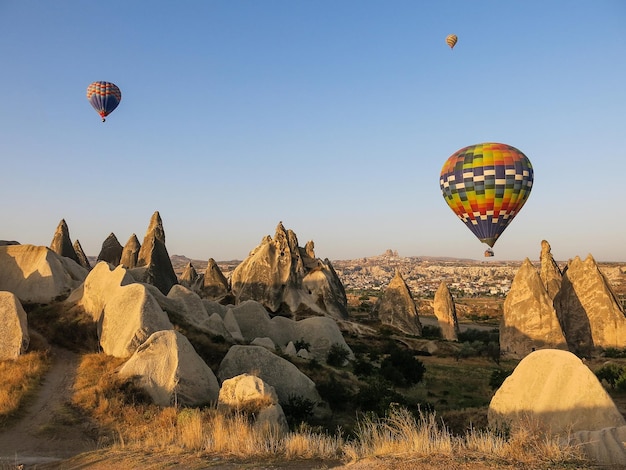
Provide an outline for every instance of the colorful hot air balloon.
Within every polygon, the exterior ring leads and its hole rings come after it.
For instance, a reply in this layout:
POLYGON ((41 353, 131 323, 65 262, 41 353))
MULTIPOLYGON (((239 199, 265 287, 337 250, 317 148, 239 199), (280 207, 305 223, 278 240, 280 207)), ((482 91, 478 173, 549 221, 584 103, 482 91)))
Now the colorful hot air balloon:
POLYGON ((102 118, 102 122, 105 122, 105 118, 118 106, 121 100, 121 91, 115 84, 103 81, 97 81, 90 84, 87 89, 87 98, 95 110, 99 113, 102 118))
POLYGON ((466 147, 455 152, 444 164, 440 176, 440 186, 445 200, 453 211, 475 235, 479 240, 491 247, 519 212, 529 197, 532 188, 534 172, 530 160, 519 150, 509 145, 498 143, 483 143, 466 147))
POLYGON ((456 44, 458 39, 456 35, 455 34, 451 34, 446 37, 446 42, 451 49, 453 49, 456 44))

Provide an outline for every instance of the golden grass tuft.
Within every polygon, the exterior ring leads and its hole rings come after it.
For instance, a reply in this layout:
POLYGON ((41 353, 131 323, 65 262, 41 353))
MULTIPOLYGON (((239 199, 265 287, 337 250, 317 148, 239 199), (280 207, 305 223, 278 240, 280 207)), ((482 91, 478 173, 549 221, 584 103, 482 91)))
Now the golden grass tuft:
POLYGON ((12 360, 0 361, 0 401, 0 424, 3 424, 11 418, 17 415, 24 406, 27 401, 33 396, 41 381, 43 376, 50 366, 51 362, 48 353, 44 351, 33 351, 12 360))

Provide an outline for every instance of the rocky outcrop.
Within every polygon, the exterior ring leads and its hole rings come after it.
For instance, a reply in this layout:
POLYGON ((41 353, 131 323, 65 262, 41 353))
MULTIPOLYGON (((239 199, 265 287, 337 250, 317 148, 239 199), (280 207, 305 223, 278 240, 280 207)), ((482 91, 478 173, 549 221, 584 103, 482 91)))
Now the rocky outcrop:
POLYGON ((457 341, 460 330, 459 327, 454 300, 445 282, 442 281, 434 296, 433 309, 438 321, 438 324, 441 330, 443 339, 450 341, 457 341))
POLYGON ((301 313, 327 315, 337 318, 347 318, 347 300, 343 286, 330 262, 311 257, 313 250, 312 243, 308 244, 306 249, 299 248, 296 234, 279 223, 273 238, 268 235, 233 272, 231 279, 231 290, 237 304, 246 300, 254 300, 261 303, 271 312, 297 316, 301 313))
POLYGON ((103 243, 99 254, 96 261, 104 261, 109 263, 113 266, 117 266, 120 264, 123 248, 114 233, 110 233, 103 243))
POLYGON ((183 286, 195 292, 199 291, 201 280, 201 276, 197 272, 195 268, 190 261, 185 267, 179 279, 179 283, 183 286))
POLYGON ((554 299, 560 289, 562 280, 562 274, 560 269, 554 259, 551 253, 551 248, 549 244, 546 240, 542 240, 541 244, 540 263, 541 266, 540 271, 540 277, 550 299, 554 299))
POLYGON ((391 326, 400 330, 405 333, 418 336, 422 335, 422 327, 415 302, 406 283, 397 268, 393 278, 375 305, 373 313, 380 320, 382 324, 391 326))
POLYGON ((218 400, 218 410, 244 413, 254 420, 254 426, 265 431, 283 433, 289 430, 284 412, 279 402, 275 389, 258 377, 246 373, 224 380, 220 389, 218 400))
POLYGON ((137 267, 138 256, 141 246, 137 237, 134 232, 129 238, 123 248, 120 261, 120 264, 128 269, 131 269, 137 267))
POLYGON ((12 292, 0 291, 0 361, 10 359, 14 359, 27 351, 29 345, 30 339, 28 331, 27 316, 19 300, 12 292))
POLYGON ((589 356, 598 348, 626 348, 626 318, 622 307, 609 283, 598 267, 593 257, 589 255, 584 262, 578 257, 570 261, 564 273, 560 291, 555 298, 554 303, 570 350, 578 355, 589 356))
POLYGON ((58 225, 50 245, 51 250, 61 256, 69 258, 73 260, 77 263, 79 263, 79 261, 75 251, 69 234, 69 230, 65 220, 63 218, 58 225))
POLYGON ((591 431, 581 431, 573 433, 565 439, 565 443, 570 446, 582 449, 586 457, 595 464, 612 468, 626 468, 626 426, 621 426, 617 427, 612 427, 591 431))
POLYGON ((229 293, 229 285, 228 281, 213 258, 210 258, 202 280, 202 297, 212 300, 218 300, 226 297, 229 293))
POLYGON ((295 365, 260 346, 244 346, 236 345, 231 347, 221 363, 217 375, 222 382, 226 380, 255 370, 255 375, 274 388, 281 404, 288 404, 293 397, 304 399, 316 404, 314 411, 316 416, 327 416, 329 407, 322 401, 313 381, 299 370, 295 365))
POLYGON ((247 301, 229 309, 235 319, 243 338, 248 341, 264 337, 269 338, 278 346, 283 349, 291 342, 303 341, 309 344, 309 351, 313 357, 321 361, 325 361, 331 348, 335 345, 348 351, 348 358, 353 359, 354 355, 344 338, 337 324, 331 317, 311 317, 297 321, 279 316, 271 318, 266 310, 260 303, 253 301, 247 301))
POLYGON ((77 288, 86 278, 88 271, 69 258, 59 255, 47 247, 30 245, 8 245, 0 247, 0 290, 14 293, 19 299, 22 304, 31 303, 46 304, 67 297, 73 289, 77 288))
POLYGON ((155 404, 162 406, 178 405, 185 406, 197 406, 206 405, 217 400, 219 391, 219 384, 213 372, 198 355, 187 338, 177 331, 169 330, 155 332, 139 347, 119 371, 119 376, 131 380, 150 395, 155 404))
POLYGON ((567 349, 567 344, 551 299, 537 271, 527 257, 519 269, 512 283, 511 288, 504 302, 504 310, 500 327, 500 348, 502 353, 514 358, 522 358, 534 350, 547 348, 554 349, 567 349))
POLYGON ((490 427, 512 429, 525 426, 530 422, 538 424, 542 429, 554 434, 561 434, 578 431, 594 431, 609 427, 624 426, 626 422, 610 397, 593 372, 575 355, 567 351, 546 349, 531 353, 523 359, 494 395, 488 408, 488 419, 490 427))
POLYGON ((73 243, 73 248, 76 254, 78 260, 78 264, 89 271, 92 269, 91 265, 78 239, 73 243))
POLYGON ((166 296, 172 286, 176 285, 178 281, 165 245, 165 235, 161 218, 157 210, 152 217, 147 232, 145 236, 138 255, 137 266, 132 273, 136 280, 154 285, 166 296))

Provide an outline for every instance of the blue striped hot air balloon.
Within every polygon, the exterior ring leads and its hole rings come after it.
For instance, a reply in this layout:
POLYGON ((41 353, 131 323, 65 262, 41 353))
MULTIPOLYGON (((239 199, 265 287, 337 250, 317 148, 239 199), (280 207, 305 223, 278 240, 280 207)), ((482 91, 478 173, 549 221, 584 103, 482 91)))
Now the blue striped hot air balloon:
POLYGON ((115 84, 103 81, 97 81, 90 84, 87 89, 87 98, 92 106, 99 114, 102 118, 102 122, 105 122, 106 118, 111 112, 117 108, 121 100, 121 91, 115 84))

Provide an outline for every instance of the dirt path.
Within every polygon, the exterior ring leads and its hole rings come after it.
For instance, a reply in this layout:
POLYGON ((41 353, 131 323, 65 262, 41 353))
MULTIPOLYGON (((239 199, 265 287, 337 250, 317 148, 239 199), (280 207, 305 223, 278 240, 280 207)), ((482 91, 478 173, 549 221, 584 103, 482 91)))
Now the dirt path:
POLYGON ((27 466, 64 459, 96 448, 96 442, 89 438, 89 423, 78 421, 76 415, 65 405, 71 396, 73 383, 79 359, 77 354, 64 349, 52 347, 52 364, 35 399, 25 412, 24 416, 7 429, 0 430, 0 468, 6 468, 2 465, 21 465, 27 466))

